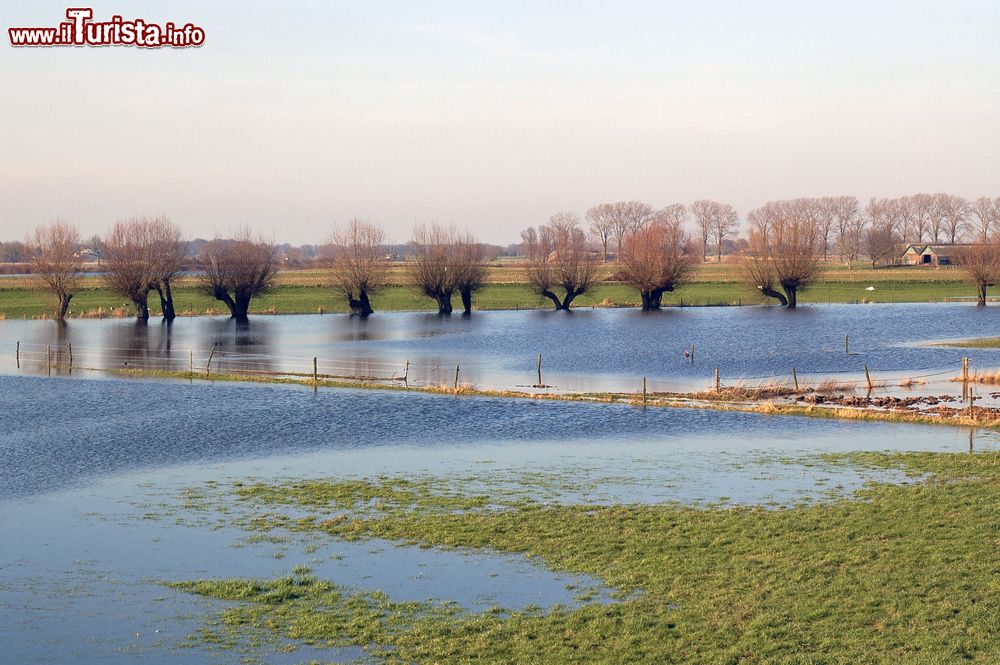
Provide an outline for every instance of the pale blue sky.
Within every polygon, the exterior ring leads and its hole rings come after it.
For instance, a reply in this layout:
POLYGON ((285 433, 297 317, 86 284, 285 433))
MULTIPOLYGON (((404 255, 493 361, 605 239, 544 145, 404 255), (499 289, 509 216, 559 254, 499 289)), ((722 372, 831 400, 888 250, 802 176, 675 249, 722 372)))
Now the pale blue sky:
MULTIPOLYGON (((114 219, 138 212, 167 213, 195 236, 211 236, 247 224, 284 242, 320 242, 332 223, 356 214, 384 223, 396 240, 406 240, 414 222, 451 222, 473 229, 486 241, 513 242, 521 229, 565 208, 580 212, 600 201, 636 198, 658 206, 709 197, 731 202, 743 213, 771 198, 848 193, 864 198, 943 190, 970 196, 1000 193, 1000 2, 497 2, 125 2, 93 3, 96 19, 119 13, 158 22, 193 22, 206 28, 207 41, 202 49, 148 51, 131 48, 11 49, 4 33, 0 62, 0 222, 3 238, 21 237, 34 225, 59 216, 77 223, 86 234, 105 231, 114 219)), ((66 9, 65 2, 0 2, 3 27, 57 24, 66 9)))

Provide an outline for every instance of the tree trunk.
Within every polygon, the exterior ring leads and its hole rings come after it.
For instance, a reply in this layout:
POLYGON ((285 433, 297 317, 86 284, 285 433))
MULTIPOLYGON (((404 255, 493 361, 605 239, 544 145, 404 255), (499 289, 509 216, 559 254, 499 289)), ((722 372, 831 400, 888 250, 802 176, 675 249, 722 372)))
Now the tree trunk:
POLYGON ((766 296, 777 299, 782 306, 785 306, 789 303, 785 295, 773 289, 769 288, 762 288, 761 292, 766 296))
POLYGON ((542 289, 540 293, 543 296, 548 298, 553 301, 556 310, 567 309, 563 304, 563 303, 557 295, 548 289, 542 289))
POLYGON ((436 299, 439 309, 439 315, 449 315, 453 312, 452 297, 451 291, 446 293, 440 293, 436 295, 436 299))
POLYGON ((460 292, 462 303, 464 310, 464 314, 467 315, 471 314, 472 310, 472 289, 468 288, 462 288, 460 292))
POLYGON ((642 303, 642 311, 652 311, 661 309, 662 296, 665 291, 662 289, 656 289, 648 291, 641 291, 642 303))
POLYGON ((239 321, 244 321, 248 320, 248 313, 250 304, 253 296, 249 294, 243 294, 237 293, 231 308, 231 317, 239 321))
POLYGON ((149 316, 148 293, 145 298, 138 298, 133 301, 136 309, 136 321, 143 323, 148 322, 149 316))
POLYGON ((797 288, 790 286, 785 286, 784 289, 787 295, 787 300, 786 307, 789 309, 795 309, 797 302, 797 288))
POLYGON ((73 296, 72 294, 60 294, 58 297, 58 304, 56 314, 56 319, 59 321, 64 321, 71 300, 73 296))
POLYGON ((987 284, 981 284, 983 283, 977 285, 977 293, 978 297, 977 306, 985 307, 987 303, 987 284))
POLYGON ((356 300, 350 292, 348 295, 348 302, 353 314, 363 317, 366 317, 374 312, 367 293, 365 290, 361 290, 356 300))
POLYGON ((229 310, 233 318, 237 318, 236 309, 236 304, 235 302, 228 292, 222 289, 216 289, 212 294, 214 298, 224 303, 229 310))
POLYGON ((568 311, 570 310, 570 306, 572 302, 577 296, 582 294, 585 291, 572 289, 567 289, 566 295, 563 300, 562 307, 563 310, 568 311))
POLYGON ((175 319, 176 315, 174 305, 172 298, 172 292, 169 280, 165 279, 162 284, 162 287, 158 286, 157 291, 160 299, 163 318, 166 321, 171 321, 175 319))

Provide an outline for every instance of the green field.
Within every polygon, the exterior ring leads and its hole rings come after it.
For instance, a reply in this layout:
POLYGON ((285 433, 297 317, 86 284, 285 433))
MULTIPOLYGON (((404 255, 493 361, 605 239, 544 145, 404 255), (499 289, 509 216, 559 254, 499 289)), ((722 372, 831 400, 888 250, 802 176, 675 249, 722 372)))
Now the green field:
MULTIPOLYGON (((840 266, 829 266, 818 284, 800 294, 800 303, 909 302, 933 302, 959 298, 975 298, 975 288, 956 271, 931 271, 918 269, 848 270, 840 266)), ((255 313, 289 314, 346 311, 346 304, 342 296, 324 284, 323 274, 315 271, 283 272, 272 291, 255 299, 251 311, 255 313)), ((757 304, 765 301, 741 281, 735 266, 708 264, 699 268, 691 283, 664 297, 664 306, 757 304)), ((523 282, 523 273, 511 268, 497 268, 492 275, 492 280, 475 298, 477 309, 530 309, 551 307, 550 301, 533 293, 523 282)), ((0 280, 0 318, 29 318, 46 316, 52 309, 51 299, 44 293, 33 289, 23 277, 0 280)), ((71 303, 71 316, 97 316, 102 309, 104 316, 131 316, 132 306, 100 284, 98 278, 88 278, 71 303)), ((393 284, 378 292, 372 300, 376 311, 433 311, 435 303, 410 287, 393 284)), ((574 301, 574 306, 639 306, 639 293, 628 285, 600 280, 590 291, 574 301)), ((192 281, 183 281, 174 289, 176 309, 180 315, 222 314, 226 311, 223 304, 205 295, 192 281)), ((149 299, 152 315, 160 313, 156 295, 149 299)), ((460 309, 460 302, 456 296, 453 303, 460 309)), ((601 272, 605 280, 611 269, 601 272)))
POLYGON ((818 462, 901 469, 922 479, 913 485, 875 484, 848 498, 791 507, 751 507, 664 505, 561 505, 529 499, 503 482, 465 494, 452 485, 398 478, 363 481, 318 480, 276 485, 237 486, 237 498, 255 506, 245 526, 259 537, 283 537, 289 530, 309 538, 383 539, 404 543, 524 554, 557 571, 589 574, 618 590, 616 603, 594 603, 593 591, 580 590, 581 607, 472 613, 452 605, 393 602, 385 593, 341 587, 311 576, 308 566, 289 560, 290 575, 272 580, 184 580, 171 587, 232 603, 190 639, 228 649, 240 644, 297 641, 319 645, 364 647, 389 662, 576 663, 905 663, 998 662, 1000 654, 1000 528, 996 507, 1000 502, 1000 455, 991 453, 859 454, 826 457, 818 462), (316 511, 316 517, 301 517, 302 509, 316 511))

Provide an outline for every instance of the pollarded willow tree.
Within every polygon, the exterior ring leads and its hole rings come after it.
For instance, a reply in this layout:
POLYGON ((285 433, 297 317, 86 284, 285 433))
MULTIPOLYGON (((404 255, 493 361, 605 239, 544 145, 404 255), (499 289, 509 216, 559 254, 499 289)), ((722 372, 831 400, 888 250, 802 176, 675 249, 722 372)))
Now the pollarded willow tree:
POLYGON ((460 294, 465 314, 471 313, 473 294, 482 287, 485 282, 487 267, 484 247, 468 232, 460 232, 452 226, 446 227, 434 224, 429 226, 419 225, 415 228, 412 245, 413 256, 407 267, 408 276, 411 284, 437 303, 439 314, 447 315, 453 312, 452 298, 456 291, 460 294))
POLYGON ((409 282, 426 296, 435 300, 440 315, 449 315, 453 312, 452 297, 457 287, 459 272, 457 262, 457 232, 455 228, 433 224, 429 225, 419 225, 414 228, 412 246, 413 256, 406 266, 409 282))
POLYGON ((488 268, 488 259, 486 248, 469 232, 467 231, 458 235, 455 249, 456 253, 456 268, 458 275, 456 282, 456 287, 461 298, 465 315, 471 314, 473 302, 473 295, 485 285, 488 268))
POLYGON ((200 262, 204 273, 201 278, 201 286, 207 293, 227 306, 233 319, 246 321, 252 300, 255 296, 265 293, 272 287, 279 268, 276 251, 273 243, 260 239, 244 228, 232 239, 215 239, 209 242, 201 249, 200 262))
POLYGON ((1000 242, 996 237, 992 237, 983 242, 976 243, 962 250, 958 257, 958 264, 968 277, 977 286, 977 306, 987 306, 987 291, 988 287, 994 286, 1000 277, 1000 242))
POLYGON ((683 220, 668 212, 659 214, 650 225, 627 235, 623 243, 621 262, 625 280, 640 291, 643 311, 660 310, 663 294, 672 291, 685 282, 694 269, 696 259, 690 252, 690 239, 683 227, 683 220))
POLYGON ((817 252, 820 234, 814 218, 799 201, 778 201, 768 203, 748 214, 750 249, 742 264, 744 279, 764 295, 778 300, 780 304, 793 310, 796 306, 799 292, 809 287, 815 280, 819 272, 819 263, 817 252))
POLYGON ((333 282, 346 298, 352 313, 364 317, 374 313, 370 299, 372 295, 386 284, 390 263, 385 232, 382 227, 374 223, 353 217, 346 225, 334 227, 326 248, 326 252, 333 282))
POLYGON ((64 321, 71 300, 80 286, 80 272, 82 264, 79 254, 80 237, 76 227, 63 221, 56 221, 48 225, 37 227, 27 243, 30 254, 29 264, 33 281, 53 294, 56 300, 55 318, 59 321, 64 321))
POLYGON ((159 297, 164 320, 168 322, 173 320, 176 316, 172 295, 171 280, 181 272, 186 249, 182 231, 165 216, 151 217, 133 217, 118 222, 113 226, 103 244, 104 272, 104 281, 113 291, 128 298, 135 305, 137 321, 146 322, 149 318, 148 298, 151 291, 156 291, 159 297))
POLYGON ((529 284, 538 294, 551 300, 557 310, 569 310, 574 299, 589 289, 595 276, 597 259, 596 254, 588 243, 586 233, 580 228, 577 214, 570 212, 561 212, 551 217, 548 224, 529 228, 522 232, 522 245, 527 258, 527 276, 529 284), (562 295, 556 294, 561 289, 562 295))

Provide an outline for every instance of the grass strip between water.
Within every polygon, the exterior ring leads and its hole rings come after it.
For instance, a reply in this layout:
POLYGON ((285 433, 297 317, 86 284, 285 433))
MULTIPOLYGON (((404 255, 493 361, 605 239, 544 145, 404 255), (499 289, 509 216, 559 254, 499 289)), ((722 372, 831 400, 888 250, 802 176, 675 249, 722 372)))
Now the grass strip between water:
POLYGON ((270 519, 255 520, 251 528, 263 531, 280 527, 336 538, 374 538, 439 547, 508 552, 529 556, 554 570, 594 576, 620 592, 618 602, 554 608, 473 613, 445 603, 395 603, 379 592, 349 590, 312 578, 304 567, 276 580, 201 580, 174 583, 175 589, 234 602, 192 640, 232 646, 245 638, 300 641, 319 646, 356 646, 385 662, 571 663, 740 662, 997 662, 1000 648, 1000 454, 974 453, 843 454, 822 456, 826 463, 901 470, 922 480, 911 484, 871 484, 852 497, 782 508, 664 505, 555 505, 523 499, 501 510, 486 507, 475 497, 442 495, 429 485, 391 478, 362 481, 322 480, 236 487, 236 497, 270 519), (334 518, 279 517, 284 507, 336 512, 334 518))

